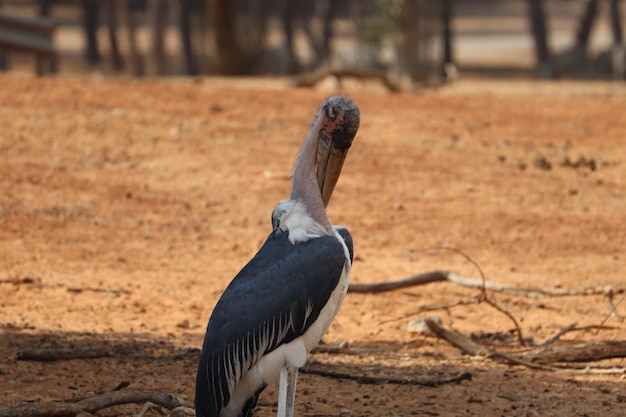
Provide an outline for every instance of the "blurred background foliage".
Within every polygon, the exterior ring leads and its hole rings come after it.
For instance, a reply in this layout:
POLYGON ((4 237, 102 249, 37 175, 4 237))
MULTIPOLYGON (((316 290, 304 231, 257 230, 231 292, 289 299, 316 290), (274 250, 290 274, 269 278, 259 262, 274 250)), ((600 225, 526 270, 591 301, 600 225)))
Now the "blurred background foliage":
POLYGON ((293 75, 304 85, 313 84, 327 75, 381 78, 391 89, 409 85, 454 81, 461 73, 477 76, 604 79, 623 79, 625 58, 619 0, 272 0, 0 0, 0 11, 9 21, 0 20, 0 68, 6 70, 28 66, 33 54, 40 57, 44 53, 28 49, 28 43, 15 48, 15 42, 25 41, 30 32, 15 32, 10 19, 16 15, 32 19, 42 17, 56 25, 51 40, 55 52, 47 72, 75 73, 96 71, 105 75, 155 76, 188 75, 293 75))

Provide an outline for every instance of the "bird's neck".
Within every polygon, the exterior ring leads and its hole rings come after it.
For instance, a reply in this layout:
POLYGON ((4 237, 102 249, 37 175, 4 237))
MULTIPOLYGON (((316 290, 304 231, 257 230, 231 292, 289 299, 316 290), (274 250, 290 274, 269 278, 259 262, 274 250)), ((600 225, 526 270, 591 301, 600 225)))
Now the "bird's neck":
POLYGON ((307 207, 300 201, 290 199, 279 202, 275 208, 272 217, 275 232, 278 228, 288 234, 289 239, 293 244, 306 242, 314 238, 320 237, 328 234, 325 227, 311 216, 307 207))
POLYGON ((292 186, 291 199, 302 202, 306 207, 309 213, 314 220, 321 224, 328 234, 333 234, 332 226, 328 217, 322 198, 319 184, 317 178, 316 171, 317 148, 319 137, 319 133, 322 126, 322 116, 318 113, 311 127, 298 156, 295 167, 292 182, 292 186))

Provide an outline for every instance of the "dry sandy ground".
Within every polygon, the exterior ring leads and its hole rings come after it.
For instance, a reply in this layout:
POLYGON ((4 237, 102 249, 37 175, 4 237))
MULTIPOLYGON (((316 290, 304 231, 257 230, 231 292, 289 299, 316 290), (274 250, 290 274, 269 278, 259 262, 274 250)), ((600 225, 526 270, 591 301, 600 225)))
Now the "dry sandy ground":
MULTIPOLYGON (((332 222, 348 226, 354 237, 356 255, 352 276, 353 283, 381 282, 442 268, 479 279, 476 267, 450 248, 460 249, 478 263, 489 280, 510 286, 581 291, 605 287, 613 289, 613 311, 605 293, 544 298, 489 292, 489 298, 518 321, 528 347, 520 347, 511 318, 480 300, 480 290, 440 282, 379 294, 349 294, 324 343, 339 348, 315 352, 309 360, 320 369, 360 376, 439 381, 470 372, 471 380, 429 388, 418 384, 377 383, 301 374, 295 412, 301 416, 626 416, 624 374, 545 371, 464 354, 439 338, 407 331, 407 324, 416 317, 440 315, 443 325, 492 349, 513 353, 534 348, 574 322, 575 329, 562 335, 551 347, 625 340, 626 288, 626 86, 619 84, 468 82, 410 95, 358 89, 347 91, 362 109, 362 123, 329 208, 332 222)), ((316 108, 331 91, 286 88, 281 82, 207 80, 145 81, 89 79, 41 79, 5 74, 0 77, 0 390, 0 408, 21 403, 83 398, 112 390, 124 381, 130 387, 169 391, 192 403, 196 363, 207 320, 223 288, 258 249, 270 230, 270 214, 276 202, 288 196, 292 163, 316 108), (18 359, 32 348, 96 349, 107 353, 106 357, 45 362, 18 359)), ((271 386, 261 395, 257 416, 275 415, 276 388, 271 386)), ((626 367, 623 358, 592 362, 593 371, 626 367)), ((142 405, 129 405, 101 411, 99 415, 134 415, 142 405)), ((157 408, 146 415, 161 415, 157 408)))

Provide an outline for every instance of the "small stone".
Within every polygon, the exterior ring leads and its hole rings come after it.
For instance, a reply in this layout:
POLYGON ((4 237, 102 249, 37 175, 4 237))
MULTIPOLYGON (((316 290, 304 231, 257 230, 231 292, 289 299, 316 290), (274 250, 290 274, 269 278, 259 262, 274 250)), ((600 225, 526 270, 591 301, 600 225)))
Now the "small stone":
POLYGON ((411 332, 421 334, 427 336, 435 336, 430 329, 426 323, 426 319, 430 320, 437 324, 441 324, 442 320, 440 316, 432 316, 427 318, 421 317, 413 320, 409 322, 407 326, 407 330, 411 332))

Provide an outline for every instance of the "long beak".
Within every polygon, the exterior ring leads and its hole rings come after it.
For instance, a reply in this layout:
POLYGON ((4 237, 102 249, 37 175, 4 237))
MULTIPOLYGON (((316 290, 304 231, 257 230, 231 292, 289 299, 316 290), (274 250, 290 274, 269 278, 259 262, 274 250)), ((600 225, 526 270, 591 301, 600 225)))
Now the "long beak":
POLYGON ((356 104, 346 97, 337 95, 331 97, 322 105, 320 117, 324 118, 319 134, 317 149, 317 158, 316 173, 324 205, 326 208, 339 178, 346 156, 359 127, 360 121, 360 111, 356 104))

